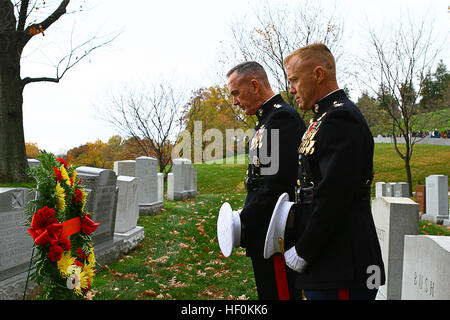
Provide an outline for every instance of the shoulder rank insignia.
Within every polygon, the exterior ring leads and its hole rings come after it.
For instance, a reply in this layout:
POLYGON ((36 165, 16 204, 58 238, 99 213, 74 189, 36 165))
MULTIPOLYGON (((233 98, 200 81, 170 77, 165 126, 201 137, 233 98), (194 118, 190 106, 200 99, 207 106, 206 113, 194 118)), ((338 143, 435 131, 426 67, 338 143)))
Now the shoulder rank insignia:
POLYGON ((256 132, 253 138, 252 139, 250 149, 251 147, 251 150, 262 147, 263 137, 263 136, 265 129, 263 124, 256 132))
POLYGON ((314 138, 318 131, 322 122, 322 118, 325 116, 326 112, 320 116, 316 121, 311 122, 308 128, 303 136, 301 144, 298 151, 302 154, 307 155, 312 154, 314 153, 316 140, 314 140, 314 138))
POLYGON ((336 101, 333 102, 333 107, 340 107, 344 105, 341 101, 341 103, 339 103, 336 101))
POLYGON ((273 107, 278 109, 279 108, 282 106, 279 104, 274 104, 273 107))

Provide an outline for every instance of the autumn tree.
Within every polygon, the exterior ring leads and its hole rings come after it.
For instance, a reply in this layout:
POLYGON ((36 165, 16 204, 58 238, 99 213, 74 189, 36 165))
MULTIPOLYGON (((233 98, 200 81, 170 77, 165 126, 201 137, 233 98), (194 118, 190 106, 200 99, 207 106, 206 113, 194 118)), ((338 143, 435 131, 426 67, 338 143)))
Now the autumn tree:
MULTIPOLYGON (((237 154, 240 141, 244 147, 240 151, 245 152, 245 144, 249 139, 247 130, 252 130, 256 122, 256 117, 247 115, 237 106, 233 105, 227 86, 220 86, 218 85, 207 88, 201 88, 193 92, 191 97, 188 102, 183 108, 182 124, 189 136, 187 137, 190 142, 189 148, 183 150, 188 150, 188 155, 182 155, 185 157, 189 157, 194 161, 199 162, 202 160, 211 160, 210 157, 215 159, 222 158, 227 154, 237 154), (215 149, 210 151, 214 154, 205 153, 209 149, 215 149), (197 150, 202 155, 196 155, 197 150), (227 141, 227 134, 232 136, 228 136, 229 141, 227 141), (217 148, 212 147, 217 144, 217 148)), ((182 139, 187 139, 183 134, 182 139)))
POLYGON ((26 144, 25 142, 26 150, 26 154, 27 158, 30 158, 35 159, 40 153, 39 148, 37 143, 35 143, 27 142, 26 144))
POLYGON ((50 28, 64 15, 68 13, 69 0, 56 1, 28 0, 15 1, 5 0, 0 0, 0 182, 17 182, 29 180, 26 174, 27 163, 24 137, 22 108, 23 100, 23 93, 25 86, 31 83, 46 81, 51 82, 59 82, 65 74, 91 52, 98 47, 110 42, 112 38, 98 42, 96 36, 81 44, 71 43, 71 51, 56 63, 55 76, 29 77, 21 78, 21 60, 24 49, 34 37, 42 37, 55 28, 50 28), (41 18, 44 12, 48 12, 45 18, 41 18))

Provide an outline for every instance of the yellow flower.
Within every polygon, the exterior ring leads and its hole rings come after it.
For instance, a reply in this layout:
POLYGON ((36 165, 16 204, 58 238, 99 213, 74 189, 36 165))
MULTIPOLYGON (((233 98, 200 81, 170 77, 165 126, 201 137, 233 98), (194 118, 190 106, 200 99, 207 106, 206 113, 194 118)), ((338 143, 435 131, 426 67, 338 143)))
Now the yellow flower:
POLYGON ((84 264, 80 275, 80 287, 84 289, 87 289, 92 283, 95 276, 95 272, 90 264, 84 264))
POLYGON ((65 181, 68 186, 71 186, 71 184, 69 176, 64 166, 62 165, 60 168, 61 173, 62 177, 65 181))
POLYGON ((83 193, 82 198, 82 207, 81 211, 84 212, 84 209, 85 207, 88 194, 84 192, 84 189, 81 189, 82 193, 83 193))
POLYGON ((83 266, 82 271, 89 279, 93 279, 95 276, 95 274, 94 265, 89 263, 85 263, 83 266))
POLYGON ((57 182, 56 187, 57 206, 57 209, 60 211, 64 211, 66 203, 65 202, 65 192, 63 188, 61 186, 59 182, 57 182))
POLYGON ((88 257, 88 262, 90 266, 91 264, 91 267, 95 267, 95 259, 94 250, 91 246, 90 251, 90 255, 88 257))
POLYGON ((70 252, 65 252, 62 257, 57 263, 57 266, 62 276, 66 278, 70 275, 72 274, 73 270, 72 266, 75 262, 75 257, 72 257, 70 252))
POLYGON ((76 181, 77 174, 76 170, 72 170, 72 175, 71 176, 74 182, 76 181))

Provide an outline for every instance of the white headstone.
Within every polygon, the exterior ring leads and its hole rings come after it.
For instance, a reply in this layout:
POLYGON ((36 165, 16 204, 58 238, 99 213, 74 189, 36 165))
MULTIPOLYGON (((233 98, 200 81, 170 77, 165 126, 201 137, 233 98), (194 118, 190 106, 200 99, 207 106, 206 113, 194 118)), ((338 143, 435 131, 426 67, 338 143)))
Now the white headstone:
POLYGON ((136 175, 136 161, 134 160, 122 160, 120 161, 115 161, 114 164, 114 172, 115 172, 117 176, 128 176, 135 177, 136 175))
POLYGON ((167 182, 167 194, 166 196, 168 200, 172 201, 176 200, 174 198, 174 174, 172 173, 168 173, 167 182))
POLYGON ((198 194, 197 185, 197 170, 193 165, 192 170, 192 187, 195 193, 196 196, 198 194))
POLYGON ((137 221, 139 216, 138 195, 138 186, 139 188, 138 178, 134 177, 124 176, 117 176, 117 186, 119 187, 118 196, 116 218, 115 229, 115 233, 123 233, 127 232, 136 227, 137 221))
POLYGON ((386 184, 386 197, 394 197, 395 195, 394 190, 396 183, 397 182, 390 182, 386 184))
POLYGON ((373 217, 381 249, 386 275, 386 284, 379 288, 379 299, 400 299, 401 295, 403 260, 403 239, 405 235, 418 235, 419 208, 418 204, 408 198, 383 197, 372 200, 372 209, 373 217))
POLYGON ((379 182, 375 183, 375 198, 386 196, 386 183, 384 182, 379 182))
POLYGON ((409 197, 409 188, 408 183, 404 182, 397 182, 394 186, 394 196, 397 197, 409 197))
POLYGON ((184 170, 185 166, 183 166, 184 162, 184 159, 180 158, 173 160, 173 167, 172 171, 174 178, 174 192, 183 192, 184 190, 184 177, 185 175, 184 170))
POLYGON ((448 194, 448 176, 442 175, 431 175, 426 178, 426 190, 425 194, 426 198, 426 214, 422 215, 422 219, 431 221, 442 224, 444 219, 449 219, 448 194))
POLYGON ((143 240, 145 236, 143 227, 137 226, 137 223, 139 215, 138 194, 138 190, 140 186, 139 182, 139 178, 127 176, 118 176, 117 181, 118 189, 119 187, 114 238, 121 241, 120 250, 125 253, 134 248, 143 240))
POLYGON ((139 203, 152 203, 157 201, 157 159, 150 157, 140 157, 136 159, 136 177, 141 178, 141 183, 139 193, 139 203))
POLYGON ((162 202, 164 199, 164 174, 162 173, 157 173, 158 187, 158 191, 157 200, 162 202))
POLYGON ((40 166, 40 161, 36 159, 27 159, 29 169, 31 169, 35 167, 40 166))
POLYGON ((191 170, 192 166, 192 162, 188 159, 183 159, 184 175, 184 190, 188 192, 191 190, 191 182, 192 172, 191 170))
POLYGON ((405 236, 404 245, 403 275, 402 280, 402 300, 450 300, 450 274, 449 270, 450 262, 450 236, 433 236, 421 235, 419 236, 405 236))

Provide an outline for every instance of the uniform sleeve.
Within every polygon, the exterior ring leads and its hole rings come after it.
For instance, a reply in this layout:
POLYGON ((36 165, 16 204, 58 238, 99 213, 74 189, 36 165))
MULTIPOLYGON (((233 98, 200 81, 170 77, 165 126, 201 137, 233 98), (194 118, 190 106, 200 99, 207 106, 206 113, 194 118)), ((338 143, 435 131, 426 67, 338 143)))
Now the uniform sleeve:
MULTIPOLYGON (((276 171, 274 174, 264 175, 264 182, 257 192, 255 201, 252 201, 244 207, 241 213, 241 219, 247 229, 263 228, 267 229, 275 205, 280 195, 284 192, 292 192, 295 184, 298 164, 298 156, 297 152, 301 137, 305 129, 304 124, 296 119, 292 113, 280 110, 273 115, 266 126, 268 149, 273 151, 278 149, 278 164, 274 164, 274 159, 271 164, 276 171), (271 145, 272 135, 271 129, 277 129, 279 138, 275 145, 271 145)), ((275 154, 269 154, 273 158, 275 154)))
POLYGON ((298 241, 295 247, 298 254, 310 264, 316 260, 327 246, 339 232, 345 232, 346 222, 358 183, 361 161, 358 156, 358 151, 363 143, 360 123, 346 110, 332 110, 325 116, 317 134, 317 144, 315 152, 311 157, 311 161, 318 161, 318 170, 315 174, 318 181, 312 203, 312 211, 310 219, 298 241))

